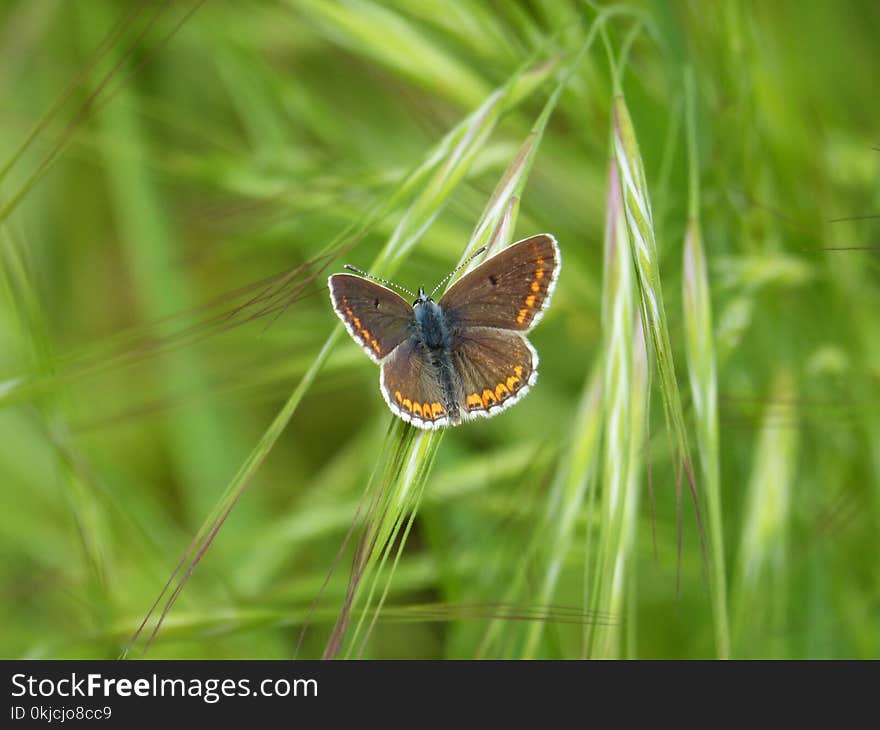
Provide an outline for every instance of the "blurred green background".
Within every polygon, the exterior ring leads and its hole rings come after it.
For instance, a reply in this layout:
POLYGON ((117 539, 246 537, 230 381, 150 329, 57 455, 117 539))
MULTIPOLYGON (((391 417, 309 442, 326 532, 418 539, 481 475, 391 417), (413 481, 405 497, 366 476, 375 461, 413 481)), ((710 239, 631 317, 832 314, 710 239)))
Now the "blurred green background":
POLYGON ((513 410, 445 433, 430 458, 417 451, 424 491, 405 541, 392 539, 397 568, 376 571, 381 607, 355 609, 349 630, 364 616, 375 623, 354 655, 378 658, 556 657, 876 657, 880 652, 880 408, 880 97, 877 93, 880 8, 873 2, 538 2, 311 0, 156 2, 4 0, 0 9, 0 650, 4 657, 119 657, 200 529, 230 511, 143 655, 157 612, 129 655, 157 658, 321 657, 344 605, 355 553, 345 535, 376 516, 369 501, 403 473, 393 454, 413 447, 413 434, 395 424, 377 390, 377 369, 348 338, 339 337, 323 282, 347 261, 410 286, 433 285, 458 262, 498 182, 524 142, 537 139, 512 239, 550 230, 560 242, 564 264, 553 304, 531 338, 541 355, 541 376, 534 391, 513 410), (615 68, 644 163, 678 392, 640 368, 637 345, 613 401, 608 385, 617 348, 605 317, 617 290, 604 251, 615 68), (702 524, 700 528, 663 407, 672 395, 680 399, 702 524), (690 300, 682 253, 689 221, 701 223, 707 297, 690 300), (632 397, 630 436, 615 430, 614 409, 632 397), (705 335, 688 340, 688 315, 703 324, 705 335), (696 343, 703 348, 703 371, 687 355, 696 343), (634 414, 651 392, 647 424, 634 414))

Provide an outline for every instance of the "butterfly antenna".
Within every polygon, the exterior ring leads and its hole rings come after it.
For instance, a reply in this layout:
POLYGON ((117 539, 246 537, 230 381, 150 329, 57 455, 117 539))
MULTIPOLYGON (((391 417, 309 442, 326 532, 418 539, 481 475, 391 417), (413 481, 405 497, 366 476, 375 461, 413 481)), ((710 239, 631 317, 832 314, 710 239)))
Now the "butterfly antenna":
POLYGON ((354 272, 364 277, 395 289, 397 289, 409 295, 414 298, 418 298, 416 294, 408 289, 400 285, 390 281, 370 274, 350 264, 345 264, 343 268, 354 272))
POLYGON ((458 272, 467 266, 478 256, 486 251, 488 247, 484 245, 470 256, 461 264, 440 281, 432 291, 430 295, 432 298, 434 293, 458 272))

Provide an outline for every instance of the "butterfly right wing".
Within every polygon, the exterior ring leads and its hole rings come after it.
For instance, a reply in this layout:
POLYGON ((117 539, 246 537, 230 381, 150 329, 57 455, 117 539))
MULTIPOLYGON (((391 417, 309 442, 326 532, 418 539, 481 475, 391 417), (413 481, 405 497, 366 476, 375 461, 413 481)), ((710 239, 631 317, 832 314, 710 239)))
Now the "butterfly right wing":
POLYGON ((385 287, 358 276, 346 274, 333 274, 328 279, 331 301, 336 312, 345 325, 349 333, 363 348, 374 361, 380 362, 411 334, 414 321, 412 306, 396 293, 385 287))
POLYGON ((527 393, 537 378, 538 356, 531 344, 521 335, 516 332, 487 327, 465 327, 458 335, 453 350, 454 365, 460 377, 460 406, 464 414, 469 418, 494 416, 518 401, 527 393))
POLYGON ((561 262, 559 247, 551 234, 540 234, 514 243, 485 261, 460 279, 440 298, 439 305, 458 326, 484 326, 524 332, 529 330, 538 322, 551 299, 561 262))

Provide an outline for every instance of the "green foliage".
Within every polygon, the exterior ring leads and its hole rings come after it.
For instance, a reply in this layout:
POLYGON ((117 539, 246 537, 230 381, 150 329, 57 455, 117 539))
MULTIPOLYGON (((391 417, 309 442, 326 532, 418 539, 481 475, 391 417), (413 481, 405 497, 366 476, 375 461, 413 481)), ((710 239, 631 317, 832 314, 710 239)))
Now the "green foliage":
POLYGON ((713 14, 690 2, 527 3, 277 0, 230 3, 16 2, 0 8, 0 85, 5 100, 0 147, 0 571, 3 657, 133 657, 875 657, 879 654, 877 532, 880 527, 880 422, 876 408, 880 338, 876 221, 880 200, 880 141, 873 66, 880 14, 871 4, 729 2, 713 14), (347 337, 326 300, 325 278, 347 261, 410 287, 430 286, 482 244, 492 249, 543 230, 558 237, 564 263, 553 303, 531 339, 541 355, 540 377, 530 396, 502 415, 441 433, 420 433, 390 415, 378 391, 376 368, 347 337))

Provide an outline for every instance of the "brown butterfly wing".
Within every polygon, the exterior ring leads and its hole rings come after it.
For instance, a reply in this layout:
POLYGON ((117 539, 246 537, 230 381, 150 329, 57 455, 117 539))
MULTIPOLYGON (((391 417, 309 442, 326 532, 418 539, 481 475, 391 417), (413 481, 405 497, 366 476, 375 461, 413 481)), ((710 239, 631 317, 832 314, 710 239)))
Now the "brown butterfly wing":
POLYGON ((374 361, 380 362, 411 334, 413 323, 413 309, 409 303, 390 289, 358 276, 346 274, 333 274, 328 280, 331 301, 336 312, 345 325, 349 333, 363 348, 374 361))
POLYGON ((430 355, 424 345, 415 337, 409 337, 383 361, 380 376, 380 389, 390 409, 398 416, 420 428, 432 429, 459 422, 457 407, 444 392, 436 367, 432 365, 430 355))
POLYGON ((456 282, 438 302, 454 323, 461 327, 476 326, 495 327, 509 330, 526 331, 535 325, 550 302, 560 267, 560 252, 554 237, 549 234, 539 234, 513 244, 481 264, 456 282))
POLYGON ((523 336, 518 333, 487 327, 469 327, 459 332, 453 351, 454 364, 460 378, 460 406, 466 417, 489 416, 495 415, 515 403, 526 394, 537 378, 538 356, 534 349, 523 336))

